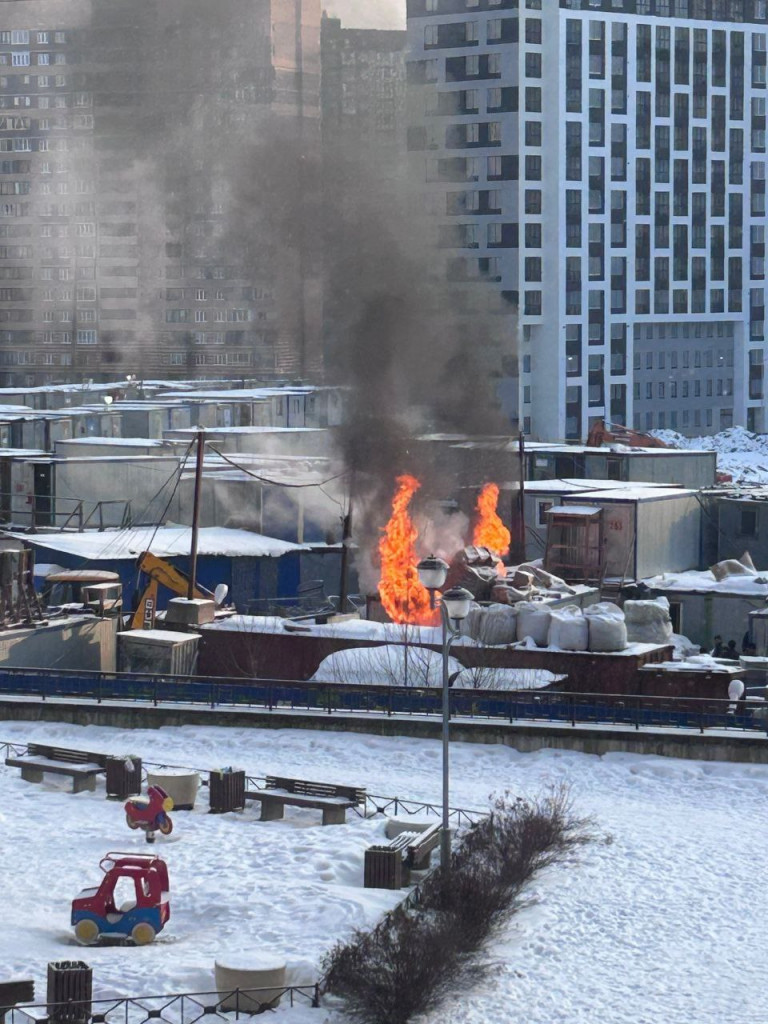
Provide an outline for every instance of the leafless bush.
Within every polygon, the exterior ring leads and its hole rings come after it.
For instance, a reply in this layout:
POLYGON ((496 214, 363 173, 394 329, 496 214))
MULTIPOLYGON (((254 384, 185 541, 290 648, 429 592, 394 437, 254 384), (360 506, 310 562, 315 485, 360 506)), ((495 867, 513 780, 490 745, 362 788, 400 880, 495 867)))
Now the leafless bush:
POLYGON ((338 943, 327 955, 323 964, 326 989, 344 998, 347 1016, 366 1024, 404 1024, 414 1016, 425 1011, 434 1001, 436 992, 442 990, 453 963, 453 944, 449 917, 398 908, 390 914, 372 932, 356 931, 349 943, 338 943))
POLYGON ((567 789, 562 787, 530 802, 505 794, 494 801, 491 814, 469 829, 457 846, 448 872, 442 866, 423 883, 418 909, 396 909, 372 932, 356 931, 350 942, 333 947, 323 965, 327 990, 344 998, 349 1016, 365 1024, 402 1024, 434 1005, 468 965, 468 956, 479 950, 502 921, 515 911, 521 890, 537 871, 567 855, 573 849, 596 838, 591 820, 575 816, 567 789))

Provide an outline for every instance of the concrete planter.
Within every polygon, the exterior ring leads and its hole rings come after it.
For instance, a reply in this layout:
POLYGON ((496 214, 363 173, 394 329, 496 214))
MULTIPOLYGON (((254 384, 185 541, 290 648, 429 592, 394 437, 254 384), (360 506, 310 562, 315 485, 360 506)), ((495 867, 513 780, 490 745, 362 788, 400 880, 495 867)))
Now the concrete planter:
POLYGON ((179 770, 168 769, 156 772, 148 772, 147 777, 148 786, 159 786, 164 789, 173 800, 174 804, 173 810, 192 810, 200 784, 200 777, 197 773, 179 770))
POLYGON ((247 1013, 258 1013, 277 1006, 286 984, 286 964, 277 957, 259 952, 235 952, 231 954, 223 954, 215 963, 215 984, 221 1003, 221 1010, 236 1010, 247 1013))

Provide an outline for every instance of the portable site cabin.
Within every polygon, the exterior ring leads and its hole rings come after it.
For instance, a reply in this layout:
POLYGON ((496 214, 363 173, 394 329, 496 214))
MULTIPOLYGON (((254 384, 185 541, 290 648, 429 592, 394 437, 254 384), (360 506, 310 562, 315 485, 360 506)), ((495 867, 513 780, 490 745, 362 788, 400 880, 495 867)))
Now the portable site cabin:
POLYGON ((768 577, 768 572, 758 576, 730 576, 718 581, 710 570, 676 573, 669 571, 645 580, 653 596, 666 596, 670 604, 670 613, 675 631, 683 634, 707 651, 711 649, 716 635, 721 636, 724 644, 733 639, 740 651, 743 637, 750 627, 750 612, 765 610, 768 599, 768 583, 761 582, 768 577))
POLYGON ((181 402, 163 400, 162 402, 146 403, 121 402, 116 406, 122 418, 122 437, 153 438, 162 438, 164 430, 181 429, 191 426, 192 418, 190 407, 181 402))
POLYGON ((647 482, 696 489, 713 486, 716 481, 716 452, 704 451, 648 448, 631 448, 618 445, 611 448, 576 445, 554 445, 538 442, 527 442, 525 451, 527 480, 541 480, 559 478, 574 478, 598 480, 616 480, 628 483, 647 482))
MULTIPOLYGON (((220 582, 229 587, 228 600, 244 612, 255 599, 273 599, 279 594, 296 595, 301 578, 301 556, 309 548, 242 530, 204 527, 199 529, 197 575, 198 584, 212 592, 220 582)), ((190 527, 141 527, 118 530, 9 535, 35 549, 37 562, 55 565, 61 569, 77 569, 85 565, 119 574, 123 589, 123 609, 130 610, 137 595, 137 560, 144 551, 149 550, 185 573, 189 573, 190 527)), ((164 608, 171 597, 179 596, 161 587, 157 607, 164 608)))
MULTIPOLYGON (((158 504, 158 494, 167 480, 171 485, 159 496, 163 503, 168 500, 179 459, 173 455, 143 456, 111 455, 106 457, 87 457, 57 458, 49 457, 12 459, 10 465, 11 517, 13 523, 23 528, 78 526, 90 517, 90 525, 120 526, 129 521, 143 521, 162 510, 163 504, 158 504)), ((167 515, 177 521, 180 517, 178 499, 169 506, 167 515)))
MULTIPOLYGON (((618 494, 626 490, 626 484, 618 481, 580 479, 560 479, 525 481, 524 498, 526 536, 526 559, 533 559, 542 557, 546 547, 548 524, 548 511, 554 507, 561 505, 566 496, 582 502, 589 502, 591 494, 597 491, 614 491, 618 494)), ((661 488, 669 486, 648 484, 649 489, 655 486, 661 488)), ((502 507, 508 507, 506 496, 502 507)))
MULTIPOLYGON (((594 571, 595 516, 586 514, 590 509, 600 511, 601 550, 599 578, 624 581, 643 579, 665 571, 682 571, 698 568, 700 553, 700 527, 701 511, 695 491, 637 487, 633 489, 594 491, 585 495, 564 497, 561 506, 547 513, 549 525, 547 568, 556 573, 556 556, 550 559, 549 548, 558 544, 566 546, 572 565, 580 543, 590 572, 594 571), (566 539, 558 538, 551 530, 570 509, 577 509, 581 522, 573 521, 566 539)), ((595 578, 580 576, 576 568, 566 578, 595 578)), ((572 511, 571 517, 577 517, 577 511, 572 511)))

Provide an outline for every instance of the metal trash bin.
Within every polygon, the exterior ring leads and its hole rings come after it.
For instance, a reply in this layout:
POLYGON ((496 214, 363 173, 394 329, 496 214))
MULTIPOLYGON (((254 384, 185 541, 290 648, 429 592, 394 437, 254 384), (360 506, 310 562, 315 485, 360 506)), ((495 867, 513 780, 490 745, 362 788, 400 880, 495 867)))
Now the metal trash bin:
POLYGON ((87 1024, 92 1012, 92 968, 82 961, 60 961, 48 963, 47 978, 47 1008, 49 1024, 87 1024))
POLYGON ((129 756, 123 757, 109 757, 106 762, 106 793, 108 798, 125 800, 129 796, 141 793, 142 773, 142 762, 140 758, 129 756))
POLYGON ((211 772, 209 776, 209 795, 210 813, 223 813, 238 810, 243 810, 245 806, 245 770, 222 769, 218 771, 211 772))

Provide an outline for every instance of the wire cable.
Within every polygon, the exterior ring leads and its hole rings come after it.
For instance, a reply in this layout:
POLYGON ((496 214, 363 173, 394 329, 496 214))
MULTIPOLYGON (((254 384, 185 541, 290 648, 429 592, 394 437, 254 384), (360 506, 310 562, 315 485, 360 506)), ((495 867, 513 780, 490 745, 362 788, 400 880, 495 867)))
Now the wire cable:
POLYGON ((222 460, 234 468, 259 481, 260 482, 276 486, 296 489, 314 487, 322 488, 324 485, 348 475, 350 470, 345 469, 338 473, 319 481, 315 481, 304 483, 292 483, 284 481, 271 479, 260 474, 256 473, 233 461, 212 445, 210 445, 210 450, 220 457, 222 460))

